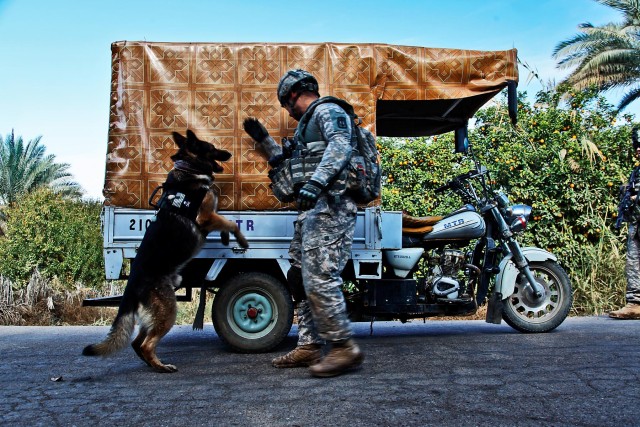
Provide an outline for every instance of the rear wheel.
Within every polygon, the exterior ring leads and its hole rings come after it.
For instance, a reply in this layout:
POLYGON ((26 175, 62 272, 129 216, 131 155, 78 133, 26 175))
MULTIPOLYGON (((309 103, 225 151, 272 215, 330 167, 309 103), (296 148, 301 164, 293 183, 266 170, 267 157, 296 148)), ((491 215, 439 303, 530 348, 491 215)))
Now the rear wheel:
POLYGON ((252 272, 236 275, 224 284, 214 298, 212 309, 212 320, 216 332, 223 342, 236 351, 248 353, 265 352, 277 346, 286 336, 291 328, 293 317, 293 302, 287 289, 280 281, 268 274, 252 272))
POLYGON ((513 294, 505 301, 503 311, 503 318, 505 322, 515 329, 522 332, 548 332, 560 325, 568 315, 572 302, 572 291, 569 277, 562 267, 552 260, 538 263, 530 263, 529 267, 536 280, 544 289, 544 297, 537 299, 532 297, 523 287, 524 277, 520 275, 513 294))

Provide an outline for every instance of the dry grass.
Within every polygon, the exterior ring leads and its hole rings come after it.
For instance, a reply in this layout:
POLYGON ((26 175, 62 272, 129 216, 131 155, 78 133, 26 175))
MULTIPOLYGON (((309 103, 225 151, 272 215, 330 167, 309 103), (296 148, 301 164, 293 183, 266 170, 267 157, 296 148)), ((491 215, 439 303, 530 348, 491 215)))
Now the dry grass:
MULTIPOLYGON (((178 302, 178 310, 176 324, 192 324, 196 314, 199 304, 200 294, 200 290, 194 290, 191 302, 178 302)), ((207 291, 205 310, 204 311, 204 319, 205 323, 211 320, 211 312, 212 308, 213 294, 207 291)))
MULTIPOLYGON (((115 317, 118 308, 112 307, 82 307, 82 299, 121 294, 124 286, 124 282, 115 282, 98 290, 86 288, 78 285, 72 290, 68 290, 55 279, 49 280, 43 278, 36 270, 26 288, 20 291, 15 291, 12 282, 0 275, 0 325, 32 325, 36 326, 55 325, 110 325, 115 317)), ((199 302, 199 291, 195 290, 192 302, 182 302, 178 304, 178 312, 176 324, 192 324, 199 302)), ((205 323, 210 317, 213 296, 208 293, 205 311, 205 323)))
POLYGON ((109 324, 115 315, 115 309, 111 308, 81 307, 83 298, 96 296, 96 291, 78 286, 72 291, 67 290, 56 280, 48 280, 43 278, 37 270, 32 276, 26 288, 19 291, 14 290, 11 282, 0 275, 0 325, 66 325, 109 324))
POLYGON ((626 256, 618 239, 612 235, 607 235, 595 246, 590 247, 585 246, 579 260, 575 264, 579 266, 573 271, 568 271, 571 277, 574 299, 572 314, 577 315, 598 315, 605 314, 612 310, 620 308, 624 303, 626 284, 625 268, 626 256))

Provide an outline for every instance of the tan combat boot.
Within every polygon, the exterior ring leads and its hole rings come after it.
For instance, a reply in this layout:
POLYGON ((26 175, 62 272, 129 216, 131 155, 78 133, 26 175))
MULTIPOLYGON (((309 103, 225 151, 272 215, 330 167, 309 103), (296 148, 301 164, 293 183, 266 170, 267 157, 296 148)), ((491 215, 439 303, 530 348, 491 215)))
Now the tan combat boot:
POLYGON ((618 310, 610 312, 609 315, 610 317, 618 319, 640 319, 640 304, 632 303, 627 303, 624 307, 618 310))
POLYGON ((321 345, 319 344, 308 344, 304 345, 298 346, 288 353, 282 356, 272 359, 272 365, 277 368, 284 368, 305 367, 310 366, 318 362, 322 358, 321 345))
POLYGON ((309 370, 312 376, 321 377, 331 377, 339 375, 349 370, 354 369, 360 366, 365 358, 363 354, 353 339, 349 339, 341 344, 334 343, 332 348, 326 356, 318 363, 310 367, 309 370))

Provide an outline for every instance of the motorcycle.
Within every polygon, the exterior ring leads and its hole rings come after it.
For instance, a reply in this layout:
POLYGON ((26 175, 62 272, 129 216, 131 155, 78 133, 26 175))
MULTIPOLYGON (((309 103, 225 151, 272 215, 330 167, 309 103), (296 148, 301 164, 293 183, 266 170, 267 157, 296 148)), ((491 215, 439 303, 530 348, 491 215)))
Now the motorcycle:
POLYGON ((506 194, 493 188, 488 169, 475 160, 475 169, 457 176, 435 190, 439 193, 449 190, 459 195, 465 205, 445 216, 419 218, 403 215, 402 249, 385 251, 382 279, 360 280, 355 284, 357 291, 347 297, 347 303, 353 320, 376 319, 405 321, 411 318, 470 315, 476 313, 489 293, 486 322, 499 324, 502 320, 520 332, 548 332, 560 325, 568 315, 572 302, 572 291, 570 279, 553 254, 537 247, 521 247, 516 238, 525 230, 532 210, 529 206, 511 203, 506 194))

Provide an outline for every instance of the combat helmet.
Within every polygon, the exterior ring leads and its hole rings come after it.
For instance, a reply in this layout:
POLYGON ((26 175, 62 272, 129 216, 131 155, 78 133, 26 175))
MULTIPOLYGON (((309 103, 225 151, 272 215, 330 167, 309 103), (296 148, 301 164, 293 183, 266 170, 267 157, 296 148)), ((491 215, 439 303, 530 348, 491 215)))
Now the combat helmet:
POLYGON ((305 70, 299 69, 295 69, 287 72, 279 81, 277 92, 279 103, 284 107, 288 101, 291 93, 293 90, 302 92, 305 91, 313 92, 318 94, 319 87, 318 82, 314 76, 305 70))

